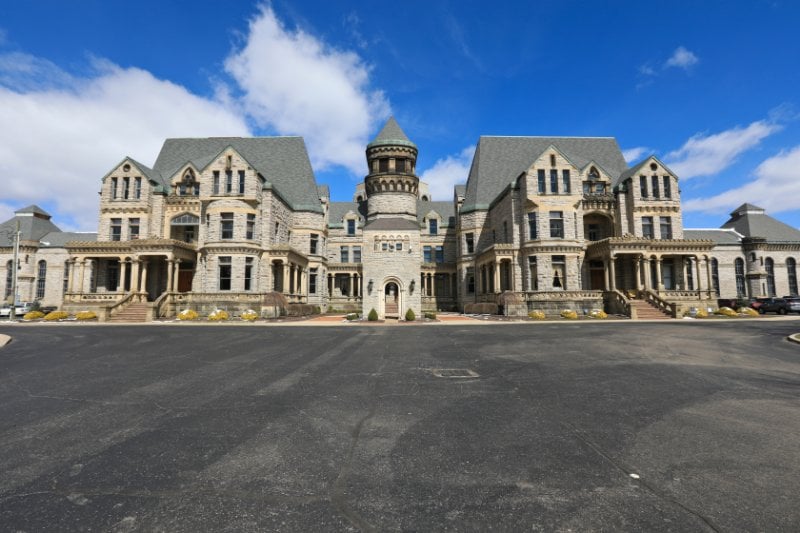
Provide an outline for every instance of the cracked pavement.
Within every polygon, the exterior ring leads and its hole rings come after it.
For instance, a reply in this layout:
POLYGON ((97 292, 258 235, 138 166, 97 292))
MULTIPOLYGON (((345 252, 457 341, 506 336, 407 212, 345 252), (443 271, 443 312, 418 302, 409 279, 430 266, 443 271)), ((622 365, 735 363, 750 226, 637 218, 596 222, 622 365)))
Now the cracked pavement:
POLYGON ((340 327, 0 326, 14 341, 0 350, 0 525, 9 531, 409 531, 568 530, 659 531, 795 531, 800 518, 797 496, 800 482, 800 346, 784 339, 800 328, 799 320, 745 320, 718 322, 531 324, 473 326, 340 327))

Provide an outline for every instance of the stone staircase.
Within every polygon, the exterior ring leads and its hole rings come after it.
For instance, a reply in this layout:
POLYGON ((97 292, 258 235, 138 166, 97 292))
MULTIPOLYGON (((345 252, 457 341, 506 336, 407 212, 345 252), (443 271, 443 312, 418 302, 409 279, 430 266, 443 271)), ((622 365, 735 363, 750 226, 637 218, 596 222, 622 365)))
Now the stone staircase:
POLYGON ((398 317, 398 304, 396 303, 386 303, 385 306, 385 317, 398 317))
POLYGON ((143 302, 139 302, 137 303, 131 303, 115 315, 108 319, 108 322, 115 323, 129 323, 133 322, 140 323, 147 322, 147 315, 150 304, 143 302))
POLYGON ((631 308, 636 310, 637 320, 667 320, 673 318, 645 300, 633 299, 629 301, 631 308))

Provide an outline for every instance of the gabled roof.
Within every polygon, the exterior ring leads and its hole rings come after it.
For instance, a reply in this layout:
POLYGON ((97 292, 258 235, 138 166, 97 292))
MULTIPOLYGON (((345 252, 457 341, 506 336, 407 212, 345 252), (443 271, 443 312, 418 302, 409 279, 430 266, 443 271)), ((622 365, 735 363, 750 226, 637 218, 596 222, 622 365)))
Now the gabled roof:
POLYGON ((684 229, 684 238, 691 240, 710 240, 717 244, 730 244, 739 245, 741 242, 741 236, 735 230, 729 229, 684 229))
POLYGON ((627 164, 615 139, 608 137, 506 137, 484 136, 480 139, 474 155, 466 187, 466 193, 462 212, 487 209, 492 201, 512 182, 521 174, 530 168, 534 161, 551 145, 555 147, 578 168, 582 168, 592 161, 601 167, 612 176, 618 176, 627 169, 627 164))
POLYGON ((650 155, 635 165, 623 172, 619 177, 614 183, 615 185, 639 173, 641 169, 646 163, 652 159, 656 161, 673 176, 678 177, 672 170, 654 155, 650 155))
POLYGON ((410 140, 400 127, 394 117, 391 116, 376 137, 368 144, 368 148, 375 146, 386 145, 399 145, 410 146, 416 148, 416 145, 412 142, 410 140))
POLYGON ((431 211, 436 212, 441 218, 441 222, 440 226, 445 227, 455 226, 455 210, 452 202, 438 201, 429 201, 417 200, 417 218, 419 223, 423 224, 423 218, 427 216, 431 211))
POLYGON ((746 237, 761 237, 773 242, 800 242, 800 231, 765 214, 765 210, 751 204, 744 204, 732 213, 731 217, 721 228, 732 229, 746 237))
POLYGON ((19 223, 20 237, 20 241, 37 241, 41 240, 43 236, 53 232, 61 232, 60 228, 50 221, 48 214, 42 210, 38 206, 32 205, 17 211, 14 217, 0 224, 0 247, 12 247, 14 235, 17 229, 17 223, 19 223))
POLYGON ((235 150, 253 166, 255 170, 267 180, 278 194, 293 210, 304 211, 322 212, 315 179, 304 141, 301 137, 257 137, 253 138, 231 137, 213 137, 211 138, 189 138, 167 139, 162 147, 154 166, 154 170, 167 177, 189 162, 202 169, 224 150, 229 147, 235 150))
POLYGON ((342 218, 349 212, 357 213, 362 219, 366 219, 367 213, 367 202, 331 202, 330 204, 328 216, 328 227, 342 227, 342 218))
POLYGON ((417 223, 407 219, 401 218, 379 218, 368 223, 364 228, 364 230, 377 231, 389 231, 393 230, 398 231, 419 231, 419 226, 417 223))

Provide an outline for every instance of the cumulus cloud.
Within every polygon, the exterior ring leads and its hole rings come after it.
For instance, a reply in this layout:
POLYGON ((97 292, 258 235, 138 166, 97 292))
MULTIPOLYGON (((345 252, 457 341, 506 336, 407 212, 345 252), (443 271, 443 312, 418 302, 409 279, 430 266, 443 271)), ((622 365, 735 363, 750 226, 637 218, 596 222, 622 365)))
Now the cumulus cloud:
POLYGON ((679 149, 668 153, 665 157, 665 161, 679 177, 685 179, 716 174, 734 163, 737 157, 742 153, 756 146, 765 138, 781 129, 780 125, 764 120, 751 123, 746 127, 737 127, 718 133, 709 135, 699 134, 692 137, 679 149))
POLYGON ((121 68, 106 61, 92 61, 88 77, 79 78, 68 74, 46 60, 19 53, 0 56, 0 122, 6 126, 0 129, 0 170, 3 202, 20 205, 49 202, 56 207, 58 223, 66 229, 96 230, 99 181, 123 156, 130 155, 145 164, 152 164, 165 137, 247 135, 249 131, 243 118, 218 101, 197 96, 182 87, 137 68, 121 68))
POLYGON ((432 167, 424 171, 420 177, 421 180, 429 185, 429 189, 431 196, 434 200, 452 200, 453 186, 460 183, 466 183, 475 149, 474 145, 463 149, 460 153, 437 160, 432 167))
POLYGON ((224 66, 242 90, 241 98, 245 110, 258 127, 273 130, 282 135, 302 135, 306 140, 313 165, 320 170, 332 165, 340 165, 355 173, 363 171, 363 147, 380 121, 389 116, 390 108, 384 93, 370 87, 369 66, 355 53, 335 49, 300 29, 290 30, 278 20, 271 8, 265 6, 250 23, 249 32, 243 47, 228 58, 224 66))
POLYGON ((681 68, 685 70, 698 63, 699 59, 694 53, 682 46, 679 46, 673 53, 671 57, 667 60, 664 66, 668 68, 672 67, 677 68, 681 68))
POLYGON ((700 211, 712 213, 727 212, 746 202, 753 203, 773 213, 797 209, 797 199, 800 195, 800 182, 797 178, 797 170, 800 166, 800 144, 790 150, 781 152, 763 161, 756 169, 754 173, 754 179, 740 187, 732 189, 711 197, 694 199, 683 202, 684 211, 700 211))
POLYGON ((652 151, 647 147, 636 147, 628 149, 622 151, 622 155, 627 163, 630 164, 637 162, 645 155, 649 154, 652 151))

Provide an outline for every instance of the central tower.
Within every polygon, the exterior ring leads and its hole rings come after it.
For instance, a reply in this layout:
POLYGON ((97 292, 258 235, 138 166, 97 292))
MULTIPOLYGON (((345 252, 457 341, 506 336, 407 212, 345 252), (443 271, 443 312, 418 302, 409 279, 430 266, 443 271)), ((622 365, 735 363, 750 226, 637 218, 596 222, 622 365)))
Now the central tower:
POLYGON ((418 150, 415 144, 409 140, 394 118, 390 117, 375 139, 367 145, 366 154, 369 172, 365 179, 365 187, 368 203, 367 221, 383 218, 402 218, 416 222, 417 218, 416 214, 419 180, 415 173, 418 150))

